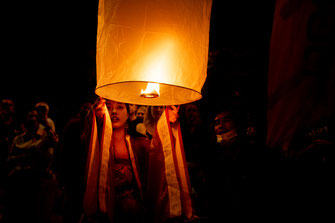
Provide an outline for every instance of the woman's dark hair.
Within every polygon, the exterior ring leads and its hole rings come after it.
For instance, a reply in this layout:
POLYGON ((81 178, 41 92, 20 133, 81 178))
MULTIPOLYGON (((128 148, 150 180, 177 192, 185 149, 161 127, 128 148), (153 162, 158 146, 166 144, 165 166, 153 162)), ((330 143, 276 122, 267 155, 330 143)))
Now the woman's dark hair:
POLYGON ((126 107, 128 115, 130 113, 129 104, 128 103, 124 103, 126 107))
MULTIPOLYGON (((101 97, 98 97, 93 104, 92 108, 94 108, 98 103, 101 99, 99 98, 101 97)), ((126 107, 127 111, 128 115, 130 111, 129 107, 129 104, 128 103, 124 103, 126 107)), ((106 100, 111 100, 109 99, 103 98, 106 100)), ((124 102, 119 102, 122 103, 124 102)))

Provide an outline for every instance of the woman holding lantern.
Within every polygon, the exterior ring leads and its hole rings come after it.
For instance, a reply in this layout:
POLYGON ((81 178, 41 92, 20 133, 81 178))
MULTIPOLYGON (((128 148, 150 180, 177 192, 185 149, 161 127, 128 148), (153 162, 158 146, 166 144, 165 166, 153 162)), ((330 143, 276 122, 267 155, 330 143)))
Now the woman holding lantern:
MULTIPOLYGON (((93 113, 90 117, 92 123, 88 145, 89 145, 87 158, 86 179, 86 189, 83 202, 85 214, 88 222, 145 222, 145 210, 156 211, 153 207, 160 201, 158 197, 163 191, 154 187, 165 184, 159 177, 165 175, 156 171, 162 170, 162 164, 149 161, 156 158, 157 151, 154 152, 152 147, 150 147, 151 141, 145 137, 140 137, 134 138, 128 135, 126 129, 126 124, 129 117, 129 109, 128 104, 104 99, 100 98, 94 107, 93 113), (147 176, 152 177, 149 181, 147 176)), ((169 121, 176 122, 178 116, 175 107, 169 114, 169 121)), ((150 218, 161 213, 156 212, 147 214, 150 218)), ((161 203, 157 206, 164 210, 166 205, 165 203, 161 203)), ((167 217, 160 216, 155 219, 161 219, 163 223, 167 217)), ((146 219, 146 222, 155 220, 152 219, 146 219)))
POLYGON ((132 139, 126 132, 126 124, 129 117, 129 108, 128 104, 118 102, 99 98, 90 117, 92 121, 89 143, 86 172, 86 189, 84 197, 84 209, 88 222, 143 222, 144 218, 143 191, 142 184, 144 163, 146 151, 150 144, 149 140, 145 138, 132 139))
MULTIPOLYGON (((212 0, 194 1, 123 1, 99 0, 96 59, 97 84, 95 92, 99 96, 113 100, 142 105, 160 106, 169 105, 179 105, 201 99, 201 90, 206 78, 211 7, 212 0)), ((97 120, 94 115, 88 153, 87 184, 84 202, 85 215, 91 216, 97 213, 103 213, 104 219, 114 222, 121 219, 125 222, 134 213, 132 222, 138 222, 143 218, 135 216, 141 216, 143 202, 146 209, 147 217, 146 222, 165 222, 170 219, 180 219, 184 216, 189 219, 193 216, 193 212, 190 195, 191 191, 181 135, 180 127, 177 121, 177 109, 173 106, 166 108, 155 125, 152 125, 152 140, 141 136, 133 140, 126 132, 125 123, 129 116, 126 104, 111 101, 110 118, 104 101, 99 101, 96 111, 97 120), (127 160, 129 169, 119 164, 117 159, 127 160), (99 116, 99 103, 103 104, 102 109, 104 114, 101 122, 99 116), (124 171, 119 175, 118 166, 124 171), (118 181, 126 183, 121 185, 117 185, 118 181), (98 131, 97 125, 103 127, 98 131), (129 196, 134 199, 130 201, 129 196)))

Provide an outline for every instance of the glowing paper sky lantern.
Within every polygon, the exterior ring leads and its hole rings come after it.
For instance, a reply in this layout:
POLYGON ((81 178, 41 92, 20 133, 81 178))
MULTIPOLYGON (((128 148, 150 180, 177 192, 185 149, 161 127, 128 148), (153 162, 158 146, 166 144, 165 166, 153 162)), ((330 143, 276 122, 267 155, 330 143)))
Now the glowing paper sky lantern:
POLYGON ((107 0, 100 0, 99 3, 96 58, 97 62, 97 79, 96 94, 109 99, 134 104, 159 105, 171 105, 184 104, 201 99, 201 90, 207 75, 207 68, 209 37, 210 19, 212 0, 125 0, 121 1, 107 0), (148 83, 155 90, 149 93, 145 91, 148 83))

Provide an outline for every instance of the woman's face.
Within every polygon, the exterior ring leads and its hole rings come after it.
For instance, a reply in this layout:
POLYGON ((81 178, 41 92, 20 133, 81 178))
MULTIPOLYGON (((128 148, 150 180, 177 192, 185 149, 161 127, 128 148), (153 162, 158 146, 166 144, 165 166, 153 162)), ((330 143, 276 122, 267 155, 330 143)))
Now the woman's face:
POLYGON ((138 119, 144 120, 144 119, 146 115, 147 111, 145 107, 139 107, 136 112, 136 115, 138 119))
POLYGON ((117 101, 106 100, 106 105, 109 112, 112 123, 113 128, 115 129, 123 127, 125 127, 125 125, 129 116, 126 106, 124 103, 116 102, 117 101))
POLYGON ((152 106, 151 109, 151 116, 155 119, 153 120, 158 121, 160 117, 164 111, 165 110, 165 106, 152 106))
POLYGON ((197 106, 192 104, 190 104, 186 106, 185 113, 186 119, 188 123, 194 123, 195 121, 200 119, 200 114, 197 106))
POLYGON ((38 117, 38 112, 34 110, 29 112, 28 113, 26 117, 26 121, 25 125, 26 129, 33 131, 37 130, 39 126, 38 117))
POLYGON ((131 114, 135 114, 136 111, 138 107, 136 104, 129 104, 129 113, 131 114))

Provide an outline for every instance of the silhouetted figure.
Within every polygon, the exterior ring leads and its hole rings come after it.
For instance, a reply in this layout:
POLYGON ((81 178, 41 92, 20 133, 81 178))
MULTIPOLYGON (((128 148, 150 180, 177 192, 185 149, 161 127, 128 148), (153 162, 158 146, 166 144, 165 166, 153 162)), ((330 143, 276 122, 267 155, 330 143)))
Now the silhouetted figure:
POLYGON ((141 105, 140 107, 139 105, 136 111, 136 116, 140 123, 142 123, 144 120, 147 114, 148 106, 144 105, 141 105))
POLYGON ((214 136, 212 139, 212 144, 211 149, 207 151, 208 166, 208 170, 209 212, 209 221, 212 222, 225 219, 242 213, 249 208, 249 193, 250 188, 248 188, 249 173, 253 159, 253 152, 248 145, 248 142, 245 138, 244 131, 241 127, 237 113, 232 109, 220 109, 215 113, 214 122, 214 136))
POLYGON ((60 167, 60 180, 63 191, 65 198, 65 204, 58 204, 65 207, 58 207, 64 209, 64 222, 69 222, 73 223, 78 222, 83 211, 82 204, 85 184, 84 177, 85 173, 86 157, 85 145, 83 144, 82 137, 84 130, 85 120, 87 115, 92 108, 92 104, 88 102, 81 104, 80 110, 77 115, 68 121, 63 130, 61 139, 60 152, 59 156, 57 156, 60 167))
POLYGON ((143 122, 143 119, 137 117, 136 115, 137 109, 138 111, 139 106, 134 104, 129 104, 129 116, 127 130, 128 134, 132 136, 133 137, 141 137, 142 135, 136 131, 136 127, 138 124, 143 122))
POLYGON ((1 176, 4 172, 4 165, 7 159, 9 147, 10 147, 15 136, 22 132, 19 122, 16 121, 14 103, 11 99, 3 99, 0 104, 0 156, 1 176))
POLYGON ((50 111, 49 105, 45 102, 40 102, 36 103, 35 107, 38 113, 38 121, 43 125, 46 127, 50 127, 55 133, 56 131, 56 129, 54 121, 48 116, 49 114, 49 109, 50 111))
POLYGON ((17 122, 15 115, 15 105, 13 100, 5 98, 7 99, 3 99, 0 103, 0 219, 5 218, 5 214, 4 205, 5 195, 6 191, 5 191, 7 179, 7 172, 6 163, 9 149, 15 136, 22 132, 19 122, 17 122))
POLYGON ((197 103, 183 104, 180 110, 181 116, 181 129, 184 146, 185 155, 188 167, 189 174, 192 187, 192 193, 194 206, 195 210, 195 214, 201 217, 206 217, 207 215, 208 204, 206 186, 206 180, 205 167, 206 165, 204 157, 204 153, 206 153, 208 148, 209 139, 208 126, 206 126, 201 116, 200 111, 200 105, 197 103))

